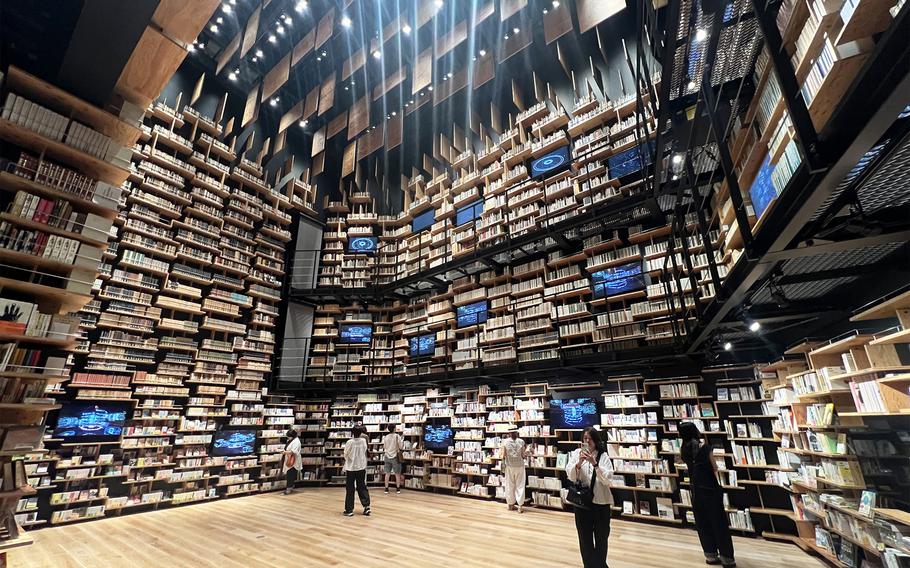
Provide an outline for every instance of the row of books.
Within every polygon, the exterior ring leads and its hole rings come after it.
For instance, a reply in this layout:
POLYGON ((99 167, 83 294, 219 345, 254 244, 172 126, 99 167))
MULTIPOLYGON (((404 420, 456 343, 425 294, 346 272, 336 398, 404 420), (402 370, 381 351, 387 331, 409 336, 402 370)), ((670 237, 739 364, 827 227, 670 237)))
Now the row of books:
POLYGON ((80 241, 58 235, 54 235, 41 231, 21 228, 13 222, 1 221, 0 226, 0 248, 53 260, 66 264, 70 264, 74 262, 80 249, 80 241))
POLYGON ((18 191, 7 211, 12 215, 43 224, 68 231, 87 235, 95 240, 102 241, 106 240, 111 223, 96 215, 74 211, 72 204, 64 199, 47 199, 22 191, 18 191))

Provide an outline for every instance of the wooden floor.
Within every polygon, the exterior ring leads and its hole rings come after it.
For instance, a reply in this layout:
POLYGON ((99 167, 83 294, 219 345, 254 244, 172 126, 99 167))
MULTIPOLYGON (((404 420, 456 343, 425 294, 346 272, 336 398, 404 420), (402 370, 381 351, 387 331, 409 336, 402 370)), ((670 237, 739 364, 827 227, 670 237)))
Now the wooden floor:
MULTIPOLYGON (((288 497, 276 492, 43 529, 33 533, 35 545, 8 553, 10 568, 119 567, 335 567, 358 568, 383 567, 445 567, 552 568, 581 566, 572 515, 556 511, 531 509, 520 515, 495 502, 409 491, 387 496, 373 488, 373 517, 362 517, 358 503, 356 517, 342 517, 343 490, 334 488, 303 489, 288 497)), ((694 530, 614 520, 609 548, 610 568, 691 568, 705 566, 694 530)), ((742 568, 818 568, 824 565, 790 544, 734 537, 738 564, 742 568)))

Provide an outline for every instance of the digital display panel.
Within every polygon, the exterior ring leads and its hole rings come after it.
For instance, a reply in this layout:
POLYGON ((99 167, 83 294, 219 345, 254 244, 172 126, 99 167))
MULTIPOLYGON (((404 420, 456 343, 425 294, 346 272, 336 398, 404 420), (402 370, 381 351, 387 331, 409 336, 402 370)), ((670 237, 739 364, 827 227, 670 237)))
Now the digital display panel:
POLYGON ((580 398, 556 399, 550 399, 549 403, 550 411, 550 421, 554 429, 581 429, 600 424, 599 411, 596 400, 591 397, 578 397, 580 398))
POLYGON ((483 210, 484 201, 481 199, 470 204, 459 208, 456 211, 456 226, 461 226, 477 218, 482 214, 483 210))
POLYGON ((531 178, 547 177, 556 173, 568 167, 571 163, 569 156, 569 146, 563 146, 552 151, 541 157, 531 161, 530 170, 530 174, 531 178))
POLYGON ((485 300, 462 306, 456 308, 457 327, 464 327, 485 322, 487 319, 488 309, 487 301, 485 300))
POLYGON ((454 432, 449 424, 441 423, 435 424, 425 424, 424 445, 426 449, 435 450, 446 451, 454 445, 454 432))
POLYGON ((646 286, 641 261, 608 268, 591 274, 594 290, 593 297, 600 298, 644 289, 646 286))
POLYGON ((372 325, 358 324, 341 324, 339 327, 339 343, 358 344, 368 344, 371 342, 373 327, 372 325))
POLYGON ((429 227, 434 223, 435 217, 435 209, 431 209, 419 214, 412 219, 411 228, 412 234, 423 230, 429 227))
POLYGON ((65 404, 59 412, 53 434, 54 438, 75 439, 81 442, 113 441, 119 439, 122 434, 127 415, 133 408, 132 404, 123 402, 100 402, 94 403, 84 403, 76 402, 65 404))
POLYGON ((653 142, 643 146, 637 146, 626 150, 608 158, 608 164, 609 174, 611 178, 621 178, 639 171, 652 162, 651 154, 653 147, 653 142))
POLYGON ((350 239, 348 246, 348 253, 360 253, 371 254, 376 252, 378 244, 378 237, 355 237, 350 239))
POLYGON ((428 335, 422 335, 415 337, 409 338, 409 355, 412 357, 433 355, 435 351, 435 334, 430 334, 428 335))
POLYGON ((253 454, 255 450, 256 431, 252 430, 224 430, 215 432, 213 436, 212 456, 237 456, 253 454))

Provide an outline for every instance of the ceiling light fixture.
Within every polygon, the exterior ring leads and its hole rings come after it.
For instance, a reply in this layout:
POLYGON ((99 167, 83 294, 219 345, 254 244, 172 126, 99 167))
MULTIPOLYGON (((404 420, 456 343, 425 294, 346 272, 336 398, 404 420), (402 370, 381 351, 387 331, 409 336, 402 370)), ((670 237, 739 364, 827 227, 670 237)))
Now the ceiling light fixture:
POLYGON ((723 345, 724 350, 728 351, 732 350, 732 343, 728 341, 725 341, 723 345))
POLYGON ((444 0, 435 0, 435 6, 438 8, 442 8, 444 4, 444 0))
POLYGON ((220 16, 216 18, 216 23, 218 24, 222 24, 224 20, 222 20, 224 19, 220 16))
POLYGON ((346 15, 341 18, 341 25, 345 28, 350 28, 352 25, 352 21, 350 17, 346 15))
POLYGON ((305 120, 300 120, 298 123, 299 127, 304 128, 308 125, 308 120, 304 119, 305 120))
POLYGON ((695 42, 699 42, 704 41, 708 36, 708 32, 704 29, 700 28, 695 31, 694 40, 695 42))
POLYGON ((391 116, 397 116, 397 111, 392 111, 391 116))
POLYGON ((761 324, 757 321, 752 321, 749 325, 749 330, 753 332, 756 332, 761 328, 761 324))
POLYGON ((250 60, 254 63, 258 62, 258 58, 254 56, 254 57, 250 60))
POLYGON ((697 86, 698 85, 694 82, 696 81, 689 81, 689 83, 687 85, 687 90, 695 90, 697 86))
POLYGON ((682 154, 675 154, 672 159, 673 164, 677 165, 682 163, 683 162, 683 158, 682 154))
POLYGON ((433 87, 432 85, 428 87, 429 92, 430 91, 433 91, 434 89, 434 85, 433 87))
POLYGON ((270 36, 269 34, 268 41, 271 43, 276 43, 277 41, 277 37, 273 34, 271 34, 270 36))
POLYGON ((221 9, 222 7, 222 11, 226 13, 230 13, 232 12, 232 8, 230 4, 222 4, 221 9))
POLYGON ((231 81, 235 81, 237 80, 237 76, 234 72, 230 72, 228 75, 228 79, 231 81))
POLYGON ((260 58, 264 57, 264 54, 262 50, 261 49, 257 49, 255 52, 255 56, 260 58))
POLYGON ((504 35, 504 40, 508 40, 510 36, 507 34, 504 35))
POLYGON ((219 30, 218 26, 216 24, 212 24, 209 29, 210 29, 211 32, 217 34, 219 30))
POLYGON ((410 35, 410 34, 412 30, 411 26, 406 23, 402 26, 401 31, 406 35, 410 35))
POLYGON ((282 35, 285 33, 285 29, 283 25, 278 25, 276 29, 277 32, 282 35))
POLYGON ((190 45, 187 46, 187 51, 190 52, 194 52, 196 48, 195 45, 190 44, 190 45))
POLYGON ((447 75, 448 78, 453 78, 453 73, 451 72, 450 71, 447 75))
POLYGON ((548 14, 548 9, 544 8, 543 10, 543 14, 546 14, 544 15, 548 14))
POLYGON ((205 48, 205 44, 201 42, 198 45, 198 49, 200 49, 201 50, 205 48))
POLYGON ((520 31, 521 30, 517 27, 514 27, 512 31, 513 31, 514 34, 518 34, 520 31))
POLYGON ((553 0, 552 3, 552 5, 554 8, 559 7, 560 3, 559 0, 553 0))
POLYGON ((487 53, 485 49, 481 49, 479 52, 480 57, 484 57, 488 54, 487 53))
POLYGON ((299 14, 307 10, 308 6, 308 4, 306 0, 300 0, 296 3, 295 8, 295 12, 296 10, 299 14))
POLYGON ((372 54, 373 58, 378 60, 382 58, 382 54, 380 50, 378 49, 372 52, 372 54))

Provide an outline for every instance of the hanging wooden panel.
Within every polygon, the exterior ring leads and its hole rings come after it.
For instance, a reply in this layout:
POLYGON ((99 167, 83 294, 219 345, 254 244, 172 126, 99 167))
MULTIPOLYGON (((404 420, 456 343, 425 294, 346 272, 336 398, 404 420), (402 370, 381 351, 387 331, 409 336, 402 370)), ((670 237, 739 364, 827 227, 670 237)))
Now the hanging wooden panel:
POLYGON ((291 54, 288 53, 264 76, 262 86, 261 102, 268 100, 280 87, 286 83, 289 77, 290 69, 291 54))
POLYGON ((557 7, 549 9, 547 14, 543 15, 544 25, 544 34, 546 43, 549 44, 557 39, 573 30, 573 24, 568 2, 561 2, 557 7))
POLYGON ((320 88, 318 116, 321 116, 331 109, 334 103, 336 73, 333 72, 322 84, 320 88))
POLYGON ((304 101, 300 100, 294 105, 280 118, 278 131, 283 132, 289 127, 297 121, 300 120, 303 115, 304 109, 304 101))
POLYGON ((504 22, 526 7, 528 3, 527 0, 501 0, 500 4, 501 16, 501 21, 504 22))
POLYGON ((385 144, 386 150, 390 150, 402 144, 403 118, 401 114, 398 114, 387 121, 387 138, 385 144))
POLYGON ((352 139, 369 126, 370 117, 369 112, 370 105, 368 96, 364 95, 351 106, 349 114, 348 127, 348 140, 352 139))
POLYGON ((625 0, 576 0, 576 11, 579 23, 580 33, 585 33, 618 12, 625 8, 625 0))
POLYGON ((353 174, 356 162, 356 155, 357 139, 348 144, 345 148, 343 154, 341 172, 341 178, 353 174))
POLYGON ((311 30, 294 46, 292 54, 291 65, 293 67, 315 48, 315 30, 311 30))
POLYGON ((250 16, 245 25, 243 35, 240 51, 240 58, 246 57, 245 56, 255 43, 257 37, 261 12, 261 6, 257 6, 250 16))
POLYGON ((320 89, 321 87, 317 86, 308 92, 305 100, 304 109, 302 117, 303 119, 307 119, 316 113, 318 109, 320 89))
POLYGON ((389 91, 404 81, 407 76, 408 68, 406 64, 391 74, 390 76, 386 77, 382 83, 373 88, 373 100, 377 100, 389 91))
POLYGON ((347 127, 348 121, 348 110, 345 110, 329 122, 327 130, 327 138, 331 138, 338 134, 347 127))
POLYGON ((412 82, 412 94, 416 94, 423 89, 429 86, 432 80, 433 62, 433 48, 429 47, 418 54, 417 61, 414 67, 412 82))
POLYGON ((318 49, 330 39, 332 34, 334 25, 335 10, 333 6, 321 19, 318 24, 315 41, 315 49, 318 49))
POLYGON ((342 81, 346 80, 355 72, 364 66, 366 59, 367 52, 366 49, 361 49, 353 54, 346 60, 343 63, 342 72, 341 77, 342 81))
POLYGON ((324 126, 316 131, 313 138, 311 150, 311 156, 314 157, 320 153, 325 149, 326 133, 326 127, 324 126))
POLYGON ((259 84, 256 84, 249 92, 246 100, 241 122, 241 127, 244 127, 254 121, 258 118, 259 105, 258 102, 259 84))
POLYGON ((451 30, 436 41, 436 59, 439 59, 454 49, 459 44, 467 39, 467 21, 463 20, 454 26, 451 30))

